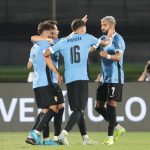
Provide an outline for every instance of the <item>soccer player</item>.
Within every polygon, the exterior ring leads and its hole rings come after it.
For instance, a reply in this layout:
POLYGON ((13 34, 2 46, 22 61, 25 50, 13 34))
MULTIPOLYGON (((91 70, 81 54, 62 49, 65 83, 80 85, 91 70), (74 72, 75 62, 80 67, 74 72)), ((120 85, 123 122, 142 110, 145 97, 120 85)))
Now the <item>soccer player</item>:
MULTIPOLYGON (((58 112, 54 117, 54 141, 57 141, 58 139, 58 135, 60 134, 61 130, 62 120, 64 109, 64 100, 61 88, 60 87, 58 84, 57 76, 50 68, 49 71, 48 71, 50 83, 54 89, 56 93, 57 99, 57 104, 58 112)), ((57 27, 57 21, 53 20, 47 20, 49 21, 45 21, 42 23, 50 24, 50 26, 54 27, 51 30, 51 39, 49 38, 45 38, 38 35, 32 36, 31 39, 33 42, 44 41, 42 40, 47 40, 54 44, 56 44, 60 39, 58 37, 59 31, 57 27)), ((55 66, 58 68, 59 52, 55 53, 56 54, 51 55, 51 58, 55 66)), ((46 126, 43 131, 43 138, 46 139, 49 137, 49 126, 46 126)), ((46 143, 50 143, 50 144, 52 143, 48 142, 46 143)))
POLYGON ((63 55, 64 59, 65 67, 65 81, 67 88, 69 104, 72 111, 72 113, 64 129, 58 137, 59 141, 63 143, 65 145, 69 145, 69 143, 67 137, 68 134, 75 124, 78 123, 79 129, 83 139, 83 144, 88 144, 90 140, 87 134, 86 126, 84 116, 84 110, 86 106, 88 98, 88 80, 89 80, 87 72, 87 61, 90 48, 93 45, 99 45, 99 40, 91 35, 90 34, 86 34, 86 25, 84 21, 80 19, 77 19, 72 22, 71 27, 73 31, 74 32, 67 37, 63 39, 56 44, 45 51, 44 55, 47 56, 59 51, 63 55))
POLYGON ((120 125, 116 122, 116 110, 117 102, 121 102, 122 100, 122 90, 124 82, 123 60, 123 57, 125 49, 125 43, 121 35, 116 32, 115 29, 116 21, 114 17, 110 16, 107 16, 102 19, 101 20, 101 29, 103 34, 100 38, 100 40, 107 40, 109 41, 108 45, 102 46, 100 46, 100 53, 102 68, 102 85, 101 85, 97 88, 97 92, 96 111, 103 116, 105 120, 109 122, 108 131, 108 137, 104 140, 103 144, 110 145, 114 144, 114 141, 116 141, 120 135, 124 133, 125 129, 120 125), (107 35, 110 30, 113 31, 112 37, 111 38, 107 36, 107 35), (105 109, 105 105, 106 103, 107 107, 105 109))
MULTIPOLYGON (((60 116, 58 112, 58 116, 57 114, 55 118, 54 116, 54 126, 55 130, 54 137, 54 141, 57 141, 58 137, 61 127, 62 120, 59 121, 60 120, 57 120, 61 118, 62 119, 61 115, 60 116), (55 122, 56 120, 56 124, 55 122)), ((59 31, 58 30, 57 26, 57 22, 53 20, 49 20, 44 22, 47 23, 54 25, 54 29, 52 31, 52 37, 50 37, 54 40, 54 44, 58 42, 59 41, 58 36, 59 31)), ((79 129, 81 132, 82 137, 88 137, 86 130, 86 127, 84 127, 84 118, 82 118, 80 122, 78 122, 79 129)), ((85 145, 89 144, 87 145, 91 144, 95 144, 98 143, 94 141, 89 138, 83 138, 83 144, 85 145)), ((51 41, 49 39, 45 39, 39 36, 32 36, 31 39, 34 42, 41 40, 47 40, 51 41)), ((53 63, 56 64, 57 67, 58 63, 57 61, 53 59, 53 56, 56 56, 57 53, 58 56, 59 52, 58 52, 54 54, 51 56, 53 60, 53 63)), ((87 20, 87 15, 85 15, 82 19, 85 23, 87 20)), ((58 105, 58 106, 62 108, 62 104, 58 105)), ((59 101, 61 102, 58 97, 58 103, 59 101)), ((46 130, 44 130, 44 133, 46 133, 46 130)), ((55 76, 54 72, 52 75, 55 76)), ((47 130, 48 132, 48 129, 47 130)))
MULTIPOLYGON (((61 83, 61 77, 55 66, 54 66, 50 57, 44 59, 43 52, 43 50, 49 47, 50 46, 50 42, 48 41, 39 41, 33 46, 30 52, 30 57, 27 66, 28 69, 31 69, 33 66, 34 71, 33 90, 34 88, 35 97, 38 108, 42 108, 42 110, 40 114, 38 116, 35 122, 33 129, 29 134, 29 137, 27 142, 31 144, 44 144, 41 139, 40 134, 40 133, 44 128, 46 124, 47 126, 50 120, 51 120, 53 116, 55 116, 58 111, 57 108, 57 101, 55 98, 54 100, 55 92, 53 88, 49 82, 49 76, 47 73, 47 67, 50 67, 56 74, 58 78, 58 82, 61 83)), ((48 24, 40 23, 38 26, 38 31, 41 37, 46 38, 48 38, 49 37, 51 33, 50 28, 51 30, 51 26, 48 24)), ((56 145, 56 143, 51 143, 51 145, 56 145)))

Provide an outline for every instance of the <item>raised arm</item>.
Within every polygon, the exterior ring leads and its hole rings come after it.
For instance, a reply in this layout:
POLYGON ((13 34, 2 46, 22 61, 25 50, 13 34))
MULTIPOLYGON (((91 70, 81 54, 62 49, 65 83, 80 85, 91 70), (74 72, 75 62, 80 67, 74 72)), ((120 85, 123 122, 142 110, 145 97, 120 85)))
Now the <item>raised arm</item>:
POLYGON ((50 42, 52 44, 54 44, 53 40, 50 38, 45 38, 41 36, 37 35, 33 35, 35 36, 31 36, 31 41, 33 42, 37 42, 42 40, 46 40, 50 42))
POLYGON ((86 15, 81 19, 85 22, 87 22, 88 18, 88 16, 86 15))
MULTIPOLYGON (((104 40, 101 40, 99 46, 104 46, 104 47, 110 44, 111 40, 112 39, 108 39, 104 40)), ((97 50, 97 47, 95 46, 91 46, 90 51, 91 52, 93 52, 97 50)))

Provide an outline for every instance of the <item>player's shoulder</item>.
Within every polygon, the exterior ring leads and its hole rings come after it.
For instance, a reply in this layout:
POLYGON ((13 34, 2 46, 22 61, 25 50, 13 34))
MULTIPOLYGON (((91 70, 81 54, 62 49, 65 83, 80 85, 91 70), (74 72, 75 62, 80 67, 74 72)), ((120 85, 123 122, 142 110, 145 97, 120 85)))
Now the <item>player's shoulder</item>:
POLYGON ((117 45, 118 49, 124 49, 125 51, 125 42, 122 36, 118 33, 117 32, 114 36, 114 44, 117 45))
POLYGON ((62 38, 60 38, 57 42, 56 44, 61 44, 61 45, 65 43, 66 41, 66 37, 62 38))
POLYGON ((85 39, 89 40, 94 39, 96 38, 92 35, 88 33, 82 35, 86 38, 85 39))
POLYGON ((55 44, 61 40, 63 38, 58 38, 54 40, 54 44, 55 44))
POLYGON ((82 35, 85 35, 83 36, 90 37, 94 37, 94 36, 88 33, 86 33, 82 35))
POLYGON ((65 40, 64 38, 60 38, 56 41, 54 41, 54 43, 53 47, 57 46, 55 47, 59 46, 62 46, 65 40))
POLYGON ((50 47, 51 45, 51 43, 47 40, 41 40, 34 43, 35 48, 39 48, 44 49, 47 47, 50 47))
POLYGON ((39 45, 37 43, 33 43, 35 44, 31 47, 30 52, 32 52, 38 48, 39 48, 39 45))
POLYGON ((114 36, 114 40, 118 41, 122 40, 120 41, 124 41, 124 40, 122 36, 123 35, 121 35, 118 33, 117 32, 114 36))
POLYGON ((50 45, 50 42, 47 40, 39 40, 41 41, 37 41, 36 44, 41 45, 50 45))

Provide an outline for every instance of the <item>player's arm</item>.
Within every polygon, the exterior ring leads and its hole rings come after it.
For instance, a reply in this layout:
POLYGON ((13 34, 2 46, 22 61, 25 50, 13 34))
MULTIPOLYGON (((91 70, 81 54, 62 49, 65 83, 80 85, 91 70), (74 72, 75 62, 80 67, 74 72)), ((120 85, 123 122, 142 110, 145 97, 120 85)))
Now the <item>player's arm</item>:
POLYGON ((60 51, 62 48, 63 47, 62 42, 64 40, 60 40, 62 41, 57 42, 54 46, 50 47, 45 50, 44 49, 43 55, 46 57, 60 51))
POLYGON ((53 63, 53 62, 50 56, 51 55, 59 51, 60 51, 60 50, 63 46, 60 41, 59 42, 54 45, 55 46, 50 47, 43 51, 43 54, 46 60, 46 62, 50 69, 55 73, 56 73, 57 76, 58 74, 58 81, 60 85, 62 82, 62 78, 59 73, 57 69, 53 63))
POLYGON ((103 40, 100 39, 100 41, 99 46, 95 47, 97 46, 92 46, 90 50, 90 52, 96 51, 97 49, 97 47, 102 46, 104 47, 108 45, 112 42, 112 38, 115 31, 113 31, 115 30, 110 28, 107 35, 107 38, 103 40))
POLYGON ((59 85, 63 83, 62 77, 61 76, 58 70, 55 65, 54 65, 52 60, 50 56, 44 57, 45 59, 45 61, 48 67, 57 75, 58 79, 58 83, 59 85))
POLYGON ((125 45, 124 41, 122 37, 119 36, 114 39, 115 45, 114 43, 115 49, 115 54, 111 55, 109 54, 105 51, 101 51, 100 54, 101 57, 114 61, 120 61, 122 59, 125 49, 125 45))
POLYGON ((146 75, 143 71, 142 75, 138 78, 139 83, 140 82, 141 82, 145 81, 146 77, 146 75))
POLYGON ((88 19, 88 16, 86 15, 81 19, 86 23, 88 19))
POLYGON ((42 40, 46 40, 50 42, 52 44, 54 44, 53 40, 50 38, 45 38, 38 35, 33 35, 35 36, 31 36, 31 41, 33 42, 37 42, 42 40))
POLYGON ((46 49, 44 53, 43 52, 44 57, 48 57, 48 56, 52 55, 52 53, 50 49, 50 47, 46 49))
POLYGON ((90 52, 95 52, 98 48, 99 46, 103 46, 104 47, 110 44, 111 43, 111 39, 104 39, 106 40, 101 40, 98 47, 94 46, 94 45, 90 47, 90 52))
POLYGON ((107 38, 103 40, 101 40, 99 46, 103 46, 104 47, 108 45, 112 42, 112 38, 114 34, 115 31, 113 31, 115 30, 110 28, 108 31, 107 38))
POLYGON ((116 49, 116 53, 113 55, 108 54, 106 51, 102 51, 100 52, 100 56, 103 58, 108 59, 112 61, 120 61, 123 55, 121 51, 117 50, 116 49))
POLYGON ((110 44, 112 40, 111 38, 108 38, 104 40, 101 40, 100 45, 101 46, 105 47, 106 46, 110 44))
POLYGON ((28 70, 32 69, 33 66, 32 61, 30 58, 27 64, 27 68, 28 70))

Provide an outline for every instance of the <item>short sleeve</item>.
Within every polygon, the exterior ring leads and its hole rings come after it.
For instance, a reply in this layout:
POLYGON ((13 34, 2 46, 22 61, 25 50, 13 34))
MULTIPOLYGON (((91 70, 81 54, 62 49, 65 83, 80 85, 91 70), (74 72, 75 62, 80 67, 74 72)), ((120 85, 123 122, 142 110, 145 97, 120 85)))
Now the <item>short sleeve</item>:
POLYGON ((60 53, 62 49, 63 51, 64 46, 64 42, 65 41, 61 40, 54 45, 55 46, 49 47, 51 53, 53 54, 60 51, 60 53))
POLYGON ((49 41, 45 40, 41 40, 35 43, 40 46, 40 47, 44 49, 50 46, 51 45, 49 41))
POLYGON ((99 46, 101 39, 99 39, 89 34, 87 35, 89 40, 90 40, 90 46, 94 46, 96 48, 99 46))
POLYGON ((114 40, 114 44, 116 51, 121 51, 123 54, 125 50, 125 43, 123 38, 119 35, 117 36, 116 36, 114 40))

